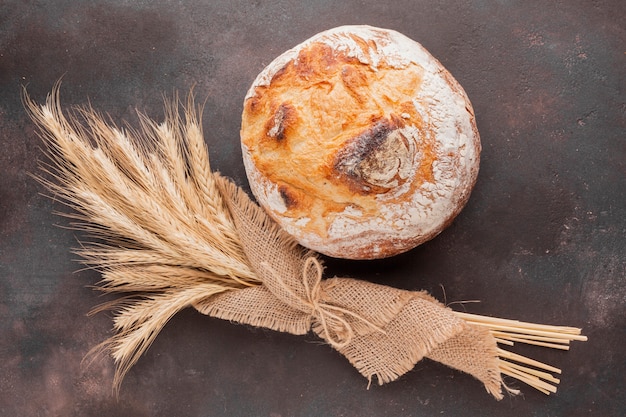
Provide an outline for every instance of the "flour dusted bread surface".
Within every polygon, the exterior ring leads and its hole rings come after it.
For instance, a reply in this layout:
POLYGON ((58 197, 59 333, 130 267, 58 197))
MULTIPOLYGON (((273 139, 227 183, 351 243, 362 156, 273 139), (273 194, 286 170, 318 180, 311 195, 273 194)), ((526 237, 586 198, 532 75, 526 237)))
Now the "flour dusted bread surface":
POLYGON ((364 259, 388 257, 408 250, 430 239, 442 231, 465 205, 476 179, 479 164, 480 142, 471 105, 463 90, 446 69, 419 44, 397 32, 366 26, 345 26, 322 32, 278 57, 260 73, 246 95, 242 119, 241 139, 244 161, 251 188, 260 205, 289 233, 304 246, 333 257, 364 259))

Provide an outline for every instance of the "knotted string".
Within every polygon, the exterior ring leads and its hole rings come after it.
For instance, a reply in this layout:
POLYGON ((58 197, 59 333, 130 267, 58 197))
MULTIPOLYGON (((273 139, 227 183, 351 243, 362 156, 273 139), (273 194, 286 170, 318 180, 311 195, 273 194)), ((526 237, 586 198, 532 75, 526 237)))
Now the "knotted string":
POLYGON ((340 349, 350 344, 355 334, 352 326, 345 316, 349 316, 361 322, 371 331, 386 333, 383 329, 373 323, 369 320, 350 310, 325 302, 322 297, 322 267, 317 258, 310 256, 304 262, 301 275, 303 291, 302 296, 279 274, 266 261, 260 264, 271 276, 279 286, 279 292, 271 285, 266 286, 274 295, 294 308, 307 314, 318 321, 321 328, 320 336, 336 349, 340 349))

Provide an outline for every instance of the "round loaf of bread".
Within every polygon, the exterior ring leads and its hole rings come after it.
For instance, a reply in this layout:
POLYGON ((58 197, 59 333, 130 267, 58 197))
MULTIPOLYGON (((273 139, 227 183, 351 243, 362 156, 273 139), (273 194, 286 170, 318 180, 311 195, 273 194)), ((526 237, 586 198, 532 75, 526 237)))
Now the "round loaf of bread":
POLYGON ((365 26, 343 26, 320 33, 278 57, 259 74, 245 97, 241 131, 243 158, 251 189, 258 202, 281 227, 304 246, 330 256, 351 259, 370 259, 388 257, 408 250, 432 238, 443 230, 465 205, 476 180, 479 166, 480 142, 472 107, 463 89, 445 68, 418 43, 395 31, 365 26))

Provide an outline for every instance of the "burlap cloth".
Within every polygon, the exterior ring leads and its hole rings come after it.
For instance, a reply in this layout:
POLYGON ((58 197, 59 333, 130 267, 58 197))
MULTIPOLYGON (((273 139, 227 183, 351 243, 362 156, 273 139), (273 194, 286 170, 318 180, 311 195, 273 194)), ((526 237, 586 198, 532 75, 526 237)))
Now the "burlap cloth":
POLYGON ((193 306, 199 311, 214 317, 299 335, 312 331, 346 357, 361 374, 371 382, 375 376, 379 384, 392 381, 412 369, 417 362, 426 357, 472 375, 483 383, 488 392, 498 399, 502 398, 502 385, 495 340, 489 331, 470 325, 425 292, 408 291, 348 278, 322 279, 323 269, 318 255, 301 247, 269 218, 265 212, 250 200, 246 193, 232 183, 216 175, 222 194, 237 227, 245 254, 264 285, 231 291, 209 297, 193 306))

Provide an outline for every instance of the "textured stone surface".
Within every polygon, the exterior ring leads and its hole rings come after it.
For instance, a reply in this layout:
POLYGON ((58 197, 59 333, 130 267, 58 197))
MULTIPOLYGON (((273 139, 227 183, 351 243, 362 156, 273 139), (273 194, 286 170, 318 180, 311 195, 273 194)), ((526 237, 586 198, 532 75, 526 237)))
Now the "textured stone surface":
POLYGON ((624 3, 619 1, 520 2, 500 1, 458 2, 395 1, 296 2, 192 1, 6 1, 0 8, 0 414, 20 416, 432 416, 618 416, 625 410, 626 338, 626 113, 624 3), (568 353, 520 347, 518 351, 563 368, 558 394, 548 397, 520 384, 525 396, 494 402, 476 380, 427 361, 395 383, 366 390, 366 382, 341 356, 311 336, 303 338, 229 324, 188 310, 175 317, 125 380, 118 400, 111 394, 112 365, 108 357, 80 366, 86 351, 108 336, 111 322, 106 313, 87 318, 86 313, 104 298, 86 287, 99 281, 96 272, 78 270, 70 251, 78 238, 53 211, 63 207, 39 194, 43 191, 30 177, 43 153, 19 98, 22 84, 40 102, 58 78, 63 77, 62 98, 64 106, 91 104, 115 119, 136 123, 135 107, 158 119, 162 116, 162 94, 194 88, 200 100, 206 99, 204 125, 214 167, 246 186, 238 135, 243 98, 254 78, 275 56, 320 31, 343 24, 368 24, 397 30, 422 43, 462 83, 474 105, 483 143, 481 171, 469 204, 449 229, 432 241, 408 253, 387 260, 367 262, 328 261, 327 273, 352 276, 409 289, 427 289, 446 302, 481 299, 481 304, 466 304, 467 311, 523 320, 583 327, 590 341, 574 344, 568 353))

